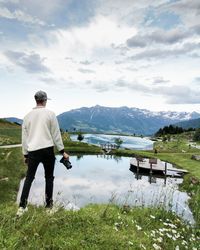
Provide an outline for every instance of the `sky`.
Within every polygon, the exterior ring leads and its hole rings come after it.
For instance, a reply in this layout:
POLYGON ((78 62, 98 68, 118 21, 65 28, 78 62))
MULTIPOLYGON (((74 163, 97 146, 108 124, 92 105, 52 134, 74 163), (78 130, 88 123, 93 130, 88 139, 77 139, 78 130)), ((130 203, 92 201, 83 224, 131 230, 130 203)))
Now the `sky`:
POLYGON ((190 112, 195 111, 200 112, 200 0, 194 0, 97 0, 0 0, 0 117, 7 117, 14 116, 22 119, 35 105, 34 96, 36 91, 41 90, 46 91, 51 100, 47 104, 48 108, 54 111, 57 115, 66 111, 82 107, 89 107, 97 105, 112 107, 126 106, 155 111, 185 111, 190 112))

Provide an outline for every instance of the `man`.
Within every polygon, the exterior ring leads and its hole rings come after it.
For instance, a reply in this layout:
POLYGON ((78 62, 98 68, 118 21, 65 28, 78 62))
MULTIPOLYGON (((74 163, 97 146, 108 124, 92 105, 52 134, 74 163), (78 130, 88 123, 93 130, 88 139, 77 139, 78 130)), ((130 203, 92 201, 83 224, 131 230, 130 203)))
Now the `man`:
POLYGON ((20 200, 19 208, 16 216, 20 216, 27 210, 27 202, 32 182, 34 180, 36 171, 39 163, 43 163, 45 174, 45 193, 46 207, 51 209, 53 205, 53 201, 52 196, 53 196, 54 166, 55 163, 54 146, 55 145, 64 158, 68 159, 69 155, 65 152, 64 153, 64 148, 57 119, 54 113, 46 108, 47 99, 47 95, 44 91, 39 91, 34 95, 37 106, 25 116, 23 121, 22 128, 22 151, 24 155, 28 167, 26 176, 20 200))

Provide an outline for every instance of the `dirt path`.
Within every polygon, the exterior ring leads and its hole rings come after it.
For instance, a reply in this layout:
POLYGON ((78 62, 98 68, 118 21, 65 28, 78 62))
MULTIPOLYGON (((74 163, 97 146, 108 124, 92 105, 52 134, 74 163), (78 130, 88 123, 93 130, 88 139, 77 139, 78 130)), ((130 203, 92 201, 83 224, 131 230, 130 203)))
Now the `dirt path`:
POLYGON ((15 144, 13 145, 1 145, 0 148, 10 148, 21 147, 23 145, 21 144, 15 144))

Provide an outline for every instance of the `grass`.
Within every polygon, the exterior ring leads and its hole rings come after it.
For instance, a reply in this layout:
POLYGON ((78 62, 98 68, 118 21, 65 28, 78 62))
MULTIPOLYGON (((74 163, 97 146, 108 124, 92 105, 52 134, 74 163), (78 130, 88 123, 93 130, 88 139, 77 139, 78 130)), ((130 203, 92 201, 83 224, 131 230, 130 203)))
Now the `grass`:
MULTIPOLYGON (((200 226, 200 187, 199 183, 200 177, 200 166, 199 162, 190 159, 192 154, 199 154, 200 150, 188 148, 184 154, 182 151, 184 140, 178 146, 175 151, 170 151, 170 148, 174 145, 167 142, 168 153, 164 147, 155 155, 153 151, 116 150, 112 152, 119 155, 128 156, 133 156, 137 154, 147 157, 156 157, 174 163, 178 166, 187 169, 190 173, 184 179, 181 189, 188 192, 191 197, 190 204, 196 220, 196 224, 191 226, 185 222, 172 212, 166 211, 162 208, 151 208, 137 207, 117 206, 111 203, 104 205, 90 205, 77 211, 67 211, 61 208, 58 211, 54 216, 49 216, 43 207, 29 206, 29 211, 21 218, 17 219, 15 216, 17 208, 16 199, 20 179, 24 176, 26 168, 24 164, 20 148, 8 149, 0 149, 0 249, 137 249, 145 249, 149 250, 156 249, 199 249, 200 231, 199 224, 200 226)), ((69 152, 99 153, 100 148, 80 142, 71 142, 66 138, 64 138, 65 149, 69 152)))
POLYGON ((11 123, 2 119, 0 119, 0 145, 4 145, 17 144, 21 143, 21 126, 17 125, 13 123, 11 123))
MULTIPOLYGON (((164 145, 160 149, 158 154, 154 154, 154 151, 146 151, 126 150, 120 149, 115 152, 116 155, 123 155, 133 157, 137 155, 144 157, 154 158, 158 158, 164 161, 172 163, 177 167, 185 169, 189 171, 189 174, 185 175, 183 183, 180 187, 182 190, 187 192, 191 197, 189 204, 193 212, 194 217, 197 223, 197 227, 200 227, 200 170, 200 162, 190 158, 194 154, 200 154, 200 150, 195 148, 189 148, 187 141, 179 139, 179 143, 175 142, 159 142, 159 145, 164 145), (175 150, 173 149, 175 144, 178 145, 175 150), (182 151, 184 147, 184 154, 182 151)), ((154 146, 158 146, 157 142, 154 146)))
POLYGON ((63 140, 65 148, 66 151, 70 153, 76 153, 93 154, 98 154, 102 153, 102 151, 100 147, 86 143, 82 142, 74 141, 69 140, 68 137, 64 137, 67 135, 63 135, 63 140))
POLYGON ((18 191, 19 183, 20 180, 24 175, 26 167, 23 162, 23 157, 21 151, 21 149, 17 148, 13 148, 15 149, 0 149, 0 204, 16 200, 16 196, 18 191))
POLYGON ((160 209, 137 208, 126 210, 124 208, 109 204, 110 205, 90 205, 76 212, 70 211, 66 211, 62 208, 53 216, 49 216, 42 207, 37 208, 32 206, 29 207, 29 211, 20 219, 15 219, 15 206, 8 205, 4 206, 0 205, 0 248, 3 249, 103 249, 167 249, 176 249, 177 245, 181 249, 194 249, 198 247, 199 236, 195 234, 195 229, 185 224, 173 214, 160 209))

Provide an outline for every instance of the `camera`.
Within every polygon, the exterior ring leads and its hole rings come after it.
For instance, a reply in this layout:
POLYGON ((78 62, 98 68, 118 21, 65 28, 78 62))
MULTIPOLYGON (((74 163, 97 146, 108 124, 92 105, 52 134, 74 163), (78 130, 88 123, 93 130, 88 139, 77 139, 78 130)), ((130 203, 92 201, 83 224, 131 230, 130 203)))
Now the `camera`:
POLYGON ((67 169, 71 169, 72 167, 72 166, 71 162, 67 159, 63 157, 62 157, 60 161, 62 164, 63 162, 63 164, 67 169))

